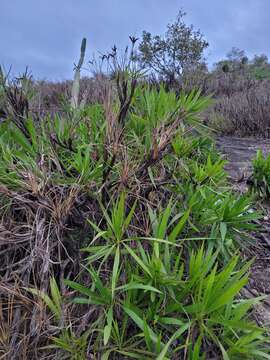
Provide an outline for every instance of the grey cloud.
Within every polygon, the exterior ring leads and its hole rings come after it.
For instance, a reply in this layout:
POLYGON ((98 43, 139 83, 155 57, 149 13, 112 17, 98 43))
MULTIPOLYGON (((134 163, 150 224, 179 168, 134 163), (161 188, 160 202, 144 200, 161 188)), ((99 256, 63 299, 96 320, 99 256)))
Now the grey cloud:
POLYGON ((270 44, 268 39, 270 32, 270 25, 268 18, 270 7, 270 0, 228 0, 224 2, 212 0, 182 0, 89 0, 1 0, 0 5, 1 20, 0 25, 0 64, 7 66, 12 65, 15 73, 24 70, 25 66, 29 65, 35 77, 57 80, 71 77, 74 62, 78 56, 81 38, 86 36, 88 40, 88 47, 87 58, 91 59, 92 53, 99 51, 105 52, 114 44, 124 47, 130 34, 135 34, 139 36, 144 29, 159 34, 165 31, 167 23, 173 21, 179 9, 183 8, 187 13, 187 22, 194 24, 195 28, 200 28, 211 45, 206 53, 209 63, 215 62, 223 56, 234 46, 244 49, 250 57, 255 53, 265 53, 270 56, 270 44))

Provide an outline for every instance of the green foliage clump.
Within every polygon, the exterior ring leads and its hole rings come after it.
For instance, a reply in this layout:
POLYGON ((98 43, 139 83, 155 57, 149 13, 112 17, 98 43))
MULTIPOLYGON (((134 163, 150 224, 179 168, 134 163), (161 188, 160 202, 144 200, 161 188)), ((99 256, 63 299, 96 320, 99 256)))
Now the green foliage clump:
POLYGON ((188 26, 183 20, 185 13, 180 11, 174 23, 167 25, 167 31, 164 37, 157 35, 153 36, 150 32, 144 31, 142 36, 142 40, 139 46, 139 60, 145 67, 157 73, 162 77, 172 83, 174 81, 180 78, 184 72, 199 65, 202 60, 203 55, 203 51, 207 48, 208 44, 199 30, 195 31, 193 25, 188 26))
POLYGON ((62 115, 48 116, 37 122, 30 115, 18 124, 11 115, 0 126, 0 189, 2 222, 9 230, 4 232, 9 246, 0 249, 9 253, 5 258, 6 278, 15 284, 19 273, 23 301, 31 295, 36 300, 33 313, 25 315, 24 329, 29 329, 30 334, 24 341, 32 344, 32 328, 39 329, 40 339, 35 338, 36 352, 61 358, 80 359, 172 359, 176 358, 199 359, 222 358, 226 360, 243 358, 252 359, 269 358, 269 347, 265 329, 252 322, 249 316, 253 305, 260 299, 242 300, 239 293, 247 283, 250 262, 244 264, 239 257, 241 249, 247 245, 248 233, 256 226, 252 223, 260 214, 248 212, 253 203, 248 195, 236 195, 231 192, 224 169, 224 160, 220 157, 198 116, 211 102, 210 97, 202 97, 198 91, 177 95, 162 88, 155 90, 143 85, 136 88, 134 78, 130 81, 125 77, 117 80, 119 100, 112 96, 113 90, 109 89, 104 103, 68 110, 62 115), (10 259, 14 259, 13 267, 18 267, 18 272, 10 272, 10 259))
MULTIPOLYGON (((151 224, 150 234, 146 237, 134 237, 127 231, 134 217, 136 204, 127 213, 124 194, 113 206, 110 212, 103 208, 105 224, 103 229, 92 223, 96 233, 91 242, 83 251, 88 254, 85 260, 85 270, 89 277, 89 285, 66 279, 65 284, 78 294, 71 300, 75 305, 88 306, 96 309, 96 313, 88 327, 88 331, 77 339, 74 335, 68 334, 65 325, 59 337, 54 337, 52 348, 57 348, 69 353, 72 359, 78 359, 74 352, 75 346, 70 346, 70 342, 81 344, 85 337, 91 337, 91 354, 104 358, 165 359, 185 356, 194 359, 217 357, 225 359, 235 359, 242 357, 249 359, 268 358, 267 341, 264 330, 248 319, 249 311, 260 299, 245 300, 238 298, 239 291, 248 283, 248 272, 251 262, 240 265, 239 257, 234 255, 224 267, 218 264, 218 251, 205 251, 203 245, 195 251, 184 249, 183 242, 194 242, 200 239, 185 238, 185 228, 189 218, 189 210, 182 215, 172 218, 174 206, 171 201, 161 214, 148 208, 151 224)), ((30 289, 44 300, 56 320, 60 318, 58 309, 62 307, 59 291, 51 281, 51 298, 44 294, 30 289)), ((82 359, 86 359, 87 344, 85 341, 84 350, 82 359)))
POLYGON ((257 153, 256 157, 252 162, 253 168, 253 172, 250 179, 249 180, 249 185, 250 183, 252 189, 260 196, 264 198, 269 199, 270 197, 270 155, 264 156, 262 150, 258 150, 257 153))

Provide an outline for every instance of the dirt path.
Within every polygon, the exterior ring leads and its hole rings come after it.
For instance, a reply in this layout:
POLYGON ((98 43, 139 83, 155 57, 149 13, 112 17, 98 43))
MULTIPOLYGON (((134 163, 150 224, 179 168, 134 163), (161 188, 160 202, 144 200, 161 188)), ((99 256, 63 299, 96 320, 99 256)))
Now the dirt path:
MULTIPOLYGON (((265 213, 265 217, 260 223, 260 230, 254 234, 257 243, 253 250, 255 260, 250 277, 250 282, 243 296, 251 297, 263 295, 267 295, 267 297, 262 304, 257 308, 256 315, 257 321, 270 327, 270 212, 268 206, 264 208, 265 213)), ((270 140, 255 139, 247 138, 225 137, 219 137, 216 141, 219 151, 224 154, 225 157, 228 161, 226 168, 231 178, 234 187, 239 191, 247 191, 246 180, 251 173, 252 168, 251 161, 256 155, 257 149, 262 149, 264 154, 270 153, 270 140)))
POLYGON ((233 180, 237 180, 250 175, 251 171, 251 161, 256 155, 257 150, 262 149, 265 154, 270 152, 270 140, 260 139, 246 138, 228 137, 218 137, 216 141, 218 149, 222 152, 229 161, 226 168, 233 180))

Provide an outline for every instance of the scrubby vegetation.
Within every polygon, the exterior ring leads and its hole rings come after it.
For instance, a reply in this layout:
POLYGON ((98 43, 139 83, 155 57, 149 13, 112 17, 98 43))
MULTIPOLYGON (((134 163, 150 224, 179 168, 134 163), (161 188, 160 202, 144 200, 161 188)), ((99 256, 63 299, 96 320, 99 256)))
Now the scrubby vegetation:
MULTIPOLYGON (((245 91, 248 79, 238 80, 237 60, 232 59, 210 74, 200 63, 202 50, 207 45, 200 33, 184 26, 180 13, 175 26, 168 27, 167 37, 175 37, 175 30, 190 33, 193 41, 201 43, 195 59, 186 69, 184 60, 169 79, 144 78, 135 49, 137 39, 130 37, 132 47, 119 59, 116 47, 102 59, 106 62, 107 72, 89 80, 79 78, 87 40, 82 42, 81 55, 73 83, 59 84, 38 83, 26 74, 12 81, 1 71, 0 106, 1 110, 0 137, 0 252, 1 256, 0 277, 0 358, 7 359, 191 359, 270 359, 269 329, 254 322, 253 309, 263 298, 246 299, 243 295, 252 261, 247 250, 253 242, 251 233, 257 230, 257 221, 262 215, 254 209, 253 195, 233 192, 224 169, 225 162, 216 149, 208 124, 220 126, 220 120, 213 121, 213 116, 226 118, 227 106, 232 94, 245 91), (175 79, 181 85, 175 89, 175 79)), ((264 189, 269 196, 269 160, 258 153, 254 166, 254 180, 268 185, 264 189)), ((247 125, 240 120, 234 123, 234 113, 242 114, 230 104, 228 118, 234 126, 233 131, 255 131, 250 117, 247 125)), ((247 91, 253 91, 268 82, 254 79, 247 91)), ((253 63, 248 69, 250 76, 258 75, 253 63)), ((265 124, 256 122, 259 134, 265 124)), ((144 36, 144 50, 151 37, 144 36)), ((241 59, 241 70, 249 64, 241 59)), ((155 38, 155 42, 165 44, 161 38, 155 38)))
MULTIPOLYGON (((176 81, 173 85, 165 79, 161 79, 157 78, 150 73, 148 80, 153 86, 158 87, 160 83, 163 83, 166 89, 174 90, 178 93, 182 91, 187 93, 194 89, 200 89, 202 94, 207 96, 211 95, 215 101, 202 115, 205 123, 219 134, 231 135, 243 137, 252 136, 268 138, 270 129, 269 106, 270 80, 268 75, 258 79, 253 76, 253 69, 258 66, 253 64, 253 59, 249 64, 245 64, 245 69, 231 70, 225 73, 219 65, 211 71, 203 64, 198 65, 195 69, 188 71, 182 76, 181 81, 176 81)), ((35 95, 31 102, 31 108, 38 114, 43 114, 49 110, 50 112, 61 111, 63 99, 71 97, 72 81, 58 83, 43 81, 34 81, 35 95)), ((94 77, 81 79, 80 95, 80 99, 87 104, 91 103, 102 102, 102 93, 108 79, 104 74, 96 73, 94 77)), ((268 63, 265 68, 268 69, 269 65, 268 63)))
MULTIPOLYGON (((139 44, 132 54, 132 59, 145 74, 144 81, 158 88, 161 83, 168 90, 174 90, 177 94, 183 91, 188 93, 193 89, 201 90, 202 95, 211 95, 215 101, 202 116, 205 123, 220 134, 242 136, 254 136, 268 138, 270 126, 269 110, 270 76, 270 66, 267 56, 263 54, 248 58, 244 50, 233 47, 231 51, 222 59, 212 66, 207 65, 204 52, 208 44, 202 32, 185 23, 185 13, 180 11, 174 22, 168 24, 167 29, 164 35, 156 35, 144 30, 141 39, 130 36, 132 45, 139 44)), ((32 86, 35 90, 29 105, 34 113, 42 116, 49 111, 53 113, 62 111, 63 99, 71 98, 73 81, 69 80, 61 82, 53 82, 42 80, 36 81, 32 80, 32 86)), ((82 103, 89 104, 102 103, 102 97, 107 81, 114 77, 114 69, 107 64, 108 57, 113 57, 117 49, 115 45, 108 54, 101 55, 101 64, 96 59, 91 62, 91 76, 81 78, 79 99, 82 103), (95 67, 93 72, 93 63, 95 67)), ((0 114, 3 112, 0 101, 0 114)))
POLYGON ((259 197, 261 197, 266 200, 269 200, 270 194, 270 155, 264 156, 262 150, 258 150, 256 157, 252 162, 253 167, 253 171, 251 176, 249 180, 249 184, 250 186, 259 197))

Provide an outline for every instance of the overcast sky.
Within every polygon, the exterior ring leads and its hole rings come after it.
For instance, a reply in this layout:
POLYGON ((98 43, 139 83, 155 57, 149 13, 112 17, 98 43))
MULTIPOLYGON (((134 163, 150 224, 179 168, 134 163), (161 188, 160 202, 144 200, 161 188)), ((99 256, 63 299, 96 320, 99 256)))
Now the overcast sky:
POLYGON ((144 29, 155 34, 163 34, 168 22, 172 22, 181 8, 187 12, 186 22, 194 24, 195 28, 202 31, 210 45, 205 54, 210 64, 225 56, 228 51, 234 46, 246 50, 248 55, 266 53, 270 58, 270 0, 228 0, 224 1, 212 0, 0 0, 0 63, 7 68, 11 65, 14 73, 22 72, 27 64, 35 77, 41 79, 60 80, 72 77, 73 63, 78 60, 81 37, 87 37, 87 59, 91 58, 93 53, 99 51, 103 52, 110 49, 113 44, 123 48, 127 43, 130 34, 140 36, 144 29))

